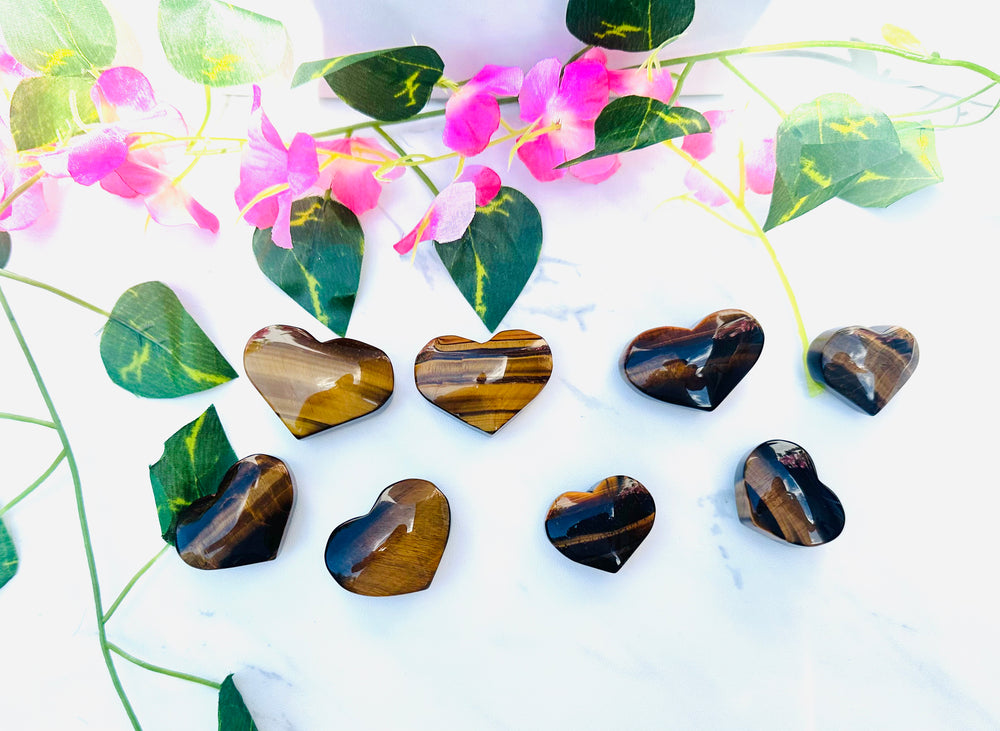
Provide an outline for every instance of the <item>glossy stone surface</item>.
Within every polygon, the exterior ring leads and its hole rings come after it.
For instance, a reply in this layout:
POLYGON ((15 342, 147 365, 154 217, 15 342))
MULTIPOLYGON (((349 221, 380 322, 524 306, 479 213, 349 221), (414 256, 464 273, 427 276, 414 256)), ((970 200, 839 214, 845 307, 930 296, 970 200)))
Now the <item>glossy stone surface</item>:
POLYGON ((910 332, 898 326, 884 326, 868 328, 855 326, 825 331, 810 344, 807 361, 811 375, 852 404, 871 415, 877 414, 908 380, 918 363, 919 352, 916 340, 910 332))
POLYGON ((272 560, 276 557, 293 503, 293 487, 290 473, 282 460, 268 455, 256 454, 240 460, 227 471, 216 494, 199 499, 183 510, 178 519, 175 544, 178 554, 187 564, 200 569, 221 569, 272 560))
POLYGON ((708 411, 715 409, 746 375, 757 361, 763 348, 764 336, 760 324, 749 314, 740 310, 730 309, 712 313, 691 329, 676 327, 659 327, 642 332, 628 345, 621 359, 621 366, 626 379, 641 392, 661 401, 708 411))
POLYGON ((326 545, 325 560, 327 568, 338 584, 348 591, 369 596, 385 596, 403 594, 424 590, 431 584, 447 543, 450 527, 450 509, 446 497, 433 483, 420 479, 408 479, 393 484, 384 490, 369 513, 341 524, 331 534, 326 545))
POLYGON ((655 506, 652 496, 642 484, 630 477, 620 475, 604 479, 588 492, 566 492, 559 496, 550 507, 545 522, 546 533, 553 546, 568 558, 576 562, 612 573, 617 572, 635 551, 651 530, 655 516, 655 506))
POLYGON ((845 523, 844 510, 837 496, 819 480, 814 463, 809 455, 801 446, 785 440, 772 440, 759 445, 749 454, 736 478, 736 503, 741 522, 771 538, 797 545, 815 546, 834 540, 843 530, 845 523))
POLYGON ((388 357, 382 350, 357 340, 341 338, 320 343, 302 328, 283 325, 273 325, 260 330, 249 339, 244 350, 244 366, 249 379, 295 437, 302 438, 367 415, 384 405, 392 394, 394 383, 393 369, 388 357))
POLYGON ((492 435, 538 395, 549 379, 552 369, 551 351, 545 340, 539 336, 523 330, 507 330, 499 333, 484 344, 456 336, 443 336, 430 341, 417 355, 414 368, 416 387, 428 401, 470 425, 492 435))

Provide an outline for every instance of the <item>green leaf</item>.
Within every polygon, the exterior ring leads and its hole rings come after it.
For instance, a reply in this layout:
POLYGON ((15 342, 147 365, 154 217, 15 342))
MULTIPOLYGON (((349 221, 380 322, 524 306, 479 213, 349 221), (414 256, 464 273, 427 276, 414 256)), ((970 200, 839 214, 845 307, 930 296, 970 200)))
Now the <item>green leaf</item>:
POLYGON ((163 453, 157 462, 148 468, 163 539, 172 546, 175 541, 177 517, 182 510, 199 498, 216 493, 226 472, 238 460, 219 419, 214 404, 196 419, 175 432, 165 443, 163 453))
POLYGON ((407 46, 305 63, 298 68, 292 82, 293 87, 322 77, 334 92, 351 107, 373 118, 383 121, 396 121, 406 119, 420 112, 427 102, 435 84, 442 76, 444 64, 437 52, 427 46, 407 46))
POLYGON ((1 517, 0 520, 0 589, 10 581, 17 572, 19 561, 15 545, 1 517))
POLYGON ((115 56, 117 44, 113 21, 107 9, 100 0, 0 0, 0 26, 10 53, 23 65, 46 76, 74 76, 111 65, 115 56))
POLYGON ((671 107, 655 99, 639 96, 628 96, 612 100, 601 112, 595 122, 595 149, 576 158, 561 164, 559 168, 567 167, 585 161, 647 147, 667 140, 692 134, 708 132, 710 128, 708 121, 697 111, 682 107, 671 107))
POLYGON ((318 197, 310 197, 293 202, 291 212, 291 230, 292 249, 285 249, 272 244, 271 229, 257 229, 253 236, 253 249, 259 267, 266 276, 319 321, 341 336, 346 333, 357 293, 364 250, 364 236, 359 222, 354 213, 340 203, 318 197))
POLYGON ((870 168, 900 155, 900 141, 890 119, 879 110, 862 104, 845 94, 829 94, 794 109, 780 124, 776 138, 776 174, 769 212, 764 228, 768 230, 793 219, 835 197, 857 181, 870 168))
POLYGON ((169 398, 203 391, 235 378, 237 374, 185 309, 172 290, 160 282, 141 283, 129 289, 116 302, 101 339, 100 350, 107 373, 114 383, 137 395, 152 398, 169 398))
POLYGON ((495 330, 526 284, 539 258, 542 241, 541 218, 534 204, 517 189, 502 187, 495 198, 485 206, 478 208, 468 229, 460 240, 449 243, 435 243, 436 250, 459 289, 480 318, 491 332, 495 330))
POLYGON ((284 26, 280 21, 219 0, 160 0, 158 22, 160 42, 171 65, 184 77, 199 84, 220 87, 249 83, 268 76, 276 70, 286 56, 288 37, 284 26))
POLYGON ((900 123, 895 126, 902 146, 900 154, 866 170, 850 185, 841 192, 838 197, 853 204, 864 207, 885 207, 921 189, 943 181, 943 175, 937 158, 934 130, 916 123, 900 123))
POLYGON ((8 263, 11 252, 11 239, 10 234, 6 231, 0 231, 0 268, 4 268, 8 263))
POLYGON ((219 692, 218 719, 218 731, 256 731, 257 728, 233 680, 233 675, 229 674, 223 682, 219 692))
POLYGON ((74 116, 74 105, 81 122, 90 124, 99 122, 97 111, 90 97, 90 91, 95 81, 92 76, 60 76, 56 77, 33 77, 22 79, 15 89, 11 99, 11 132, 18 152, 64 140, 83 131, 74 116))
POLYGON ((567 7, 566 26, 572 34, 585 43, 610 49, 636 52, 653 50, 681 34, 690 24, 694 16, 695 0, 570 0, 567 7))

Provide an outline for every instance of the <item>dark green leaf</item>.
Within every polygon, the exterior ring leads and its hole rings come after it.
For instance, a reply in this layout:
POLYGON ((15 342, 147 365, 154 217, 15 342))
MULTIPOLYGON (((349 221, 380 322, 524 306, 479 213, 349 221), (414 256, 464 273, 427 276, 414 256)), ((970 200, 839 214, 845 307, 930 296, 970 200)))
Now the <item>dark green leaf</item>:
POLYGON ((61 76, 57 77, 33 77, 22 79, 15 89, 11 99, 11 132, 18 151, 39 147, 68 138, 82 131, 74 116, 74 106, 82 122, 89 124, 98 122, 97 111, 90 97, 90 90, 94 83, 93 76, 61 76))
POLYGON ((163 539, 172 545, 175 541, 177 516, 185 508, 197 499, 216 493, 225 474, 237 459, 216 412, 213 404, 200 416, 177 431, 165 442, 163 453, 158 461, 148 468, 163 539))
POLYGON ((384 121, 396 121, 406 119, 420 112, 427 102, 435 84, 442 76, 444 64, 437 52, 427 46, 407 46, 306 63, 298 68, 292 82, 293 87, 313 79, 324 78, 332 90, 351 107, 373 118, 384 121))
POLYGON ((943 181, 943 177, 936 153, 934 130, 915 123, 903 123, 895 125, 902 146, 900 154, 866 170, 850 185, 839 194, 840 198, 856 205, 866 207, 885 207, 921 189, 943 181))
POLYGON ((218 0, 160 0, 158 20, 160 42, 171 65, 184 77, 197 83, 215 87, 221 87, 248 83, 268 76, 278 68, 286 54, 288 38, 283 24, 279 21, 218 0))
POLYGON ((0 588, 10 581, 13 576, 17 573, 19 561, 15 545, 1 517, 0 519, 0 588))
POLYGON ((653 50, 682 33, 690 24, 693 18, 695 6, 694 0, 570 0, 567 7, 566 22, 569 31, 584 43, 611 49, 636 52, 653 50))
POLYGON ((116 303, 101 338, 100 351, 107 373, 114 383, 137 395, 152 398, 169 398, 203 391, 235 378, 237 374, 187 312, 172 290, 159 281, 136 285, 125 292, 116 303))
POLYGON ((341 336, 346 333, 359 284, 364 247, 364 236, 359 222, 354 213, 340 203, 318 197, 311 197, 293 202, 291 213, 291 233, 292 249, 285 249, 272 244, 271 229, 257 229, 253 236, 253 249, 259 267, 266 276, 319 321, 341 336))
POLYGON ((438 253, 459 289, 480 318, 491 332, 495 330, 524 287, 534 269, 540 254, 542 239, 541 219, 535 205, 517 189, 502 187, 494 200, 483 207, 478 207, 469 229, 457 242, 434 244, 438 253))
POLYGON ((897 133, 888 117, 877 109, 863 105, 846 94, 829 94, 796 108, 780 124, 776 139, 776 175, 770 208, 765 226, 767 230, 791 220, 837 196, 860 178, 867 170, 900 154, 900 143, 897 133))
POLYGON ((219 694, 218 717, 218 731, 256 731, 257 728, 233 680, 233 675, 229 674, 223 682, 219 694))
POLYGON ((4 268, 9 260, 11 249, 11 238, 9 233, 5 231, 0 231, 0 268, 4 268))
POLYGON ((655 99, 638 96, 626 96, 612 101, 603 109, 595 122, 595 150, 557 166, 562 168, 593 159, 643 148, 666 140, 693 134, 708 132, 711 128, 708 122, 699 112, 683 107, 671 107, 655 99))
POLYGON ((111 65, 116 52, 116 36, 113 21, 107 9, 100 0, 0 0, 0 26, 10 53, 25 66, 46 76, 73 76, 111 65))

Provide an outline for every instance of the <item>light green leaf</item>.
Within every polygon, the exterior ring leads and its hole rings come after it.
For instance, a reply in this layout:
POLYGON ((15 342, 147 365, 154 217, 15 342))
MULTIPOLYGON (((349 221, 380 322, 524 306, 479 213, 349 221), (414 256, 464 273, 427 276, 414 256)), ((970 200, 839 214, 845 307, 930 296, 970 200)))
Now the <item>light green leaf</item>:
POLYGON ((478 207, 468 230, 457 242, 435 244, 436 250, 459 289, 489 330, 494 331, 515 301, 530 277, 539 258, 542 241, 541 218, 534 204, 517 189, 502 187, 494 199, 484 207, 478 207))
POLYGON ((148 468, 163 539, 172 546, 175 542, 176 526, 179 513, 194 501, 217 492, 224 476, 237 459, 213 405, 196 419, 180 429, 165 441, 163 453, 158 461, 148 468))
POLYGON ((253 236, 253 250, 259 266, 264 274, 294 300, 322 323, 341 336, 345 335, 357 293, 364 250, 364 236, 359 222, 354 213, 340 203, 318 197, 310 197, 293 202, 291 213, 291 233, 292 249, 285 249, 272 244, 271 229, 257 229, 253 236))
POLYGON ((276 70, 286 55, 288 38, 284 25, 279 21, 219 0, 160 0, 158 20, 160 42, 171 65, 184 77, 199 84, 220 87, 249 83, 268 76, 276 70))
POLYGON ((19 561, 15 545, 1 517, 0 520, 0 589, 10 581, 17 572, 19 561))
POLYGON ((114 59, 117 43, 113 21, 107 9, 100 0, 0 0, 0 26, 11 55, 25 66, 46 76, 76 76, 86 72, 110 66, 114 59))
POLYGON ((219 694, 218 717, 218 731, 257 731, 257 728, 233 680, 233 675, 229 674, 223 682, 219 694))
POLYGON ((921 189, 943 181, 943 177, 936 153, 934 128, 923 127, 917 123, 900 123, 895 126, 902 146, 900 154, 866 170, 851 184, 842 191, 838 197, 856 205, 864 207, 885 207, 921 189))
POLYGON ((420 112, 429 99, 435 83, 442 77, 444 64, 437 52, 427 46, 407 46, 305 63, 298 67, 291 86, 297 86, 313 79, 324 78, 332 90, 351 107, 373 118, 383 121, 396 121, 406 119, 420 112))
POLYGON ((567 7, 566 26, 572 34, 585 43, 610 49, 636 52, 653 50, 681 34, 690 24, 694 16, 695 0, 570 0, 567 7))
POLYGON ((136 285, 125 292, 116 303, 101 338, 100 351, 107 373, 114 383, 137 395, 152 398, 169 398, 203 391, 235 378, 237 374, 185 309, 172 290, 159 281, 136 285))
POLYGON ((11 253, 11 239, 10 234, 6 231, 0 231, 0 268, 6 267, 11 253))
POLYGON ((67 139, 83 131, 75 117, 74 108, 84 124, 98 123, 97 111, 90 97, 90 90, 94 83, 93 76, 60 76, 56 77, 31 77, 22 79, 15 89, 11 99, 11 133, 18 151, 34 148, 67 139))

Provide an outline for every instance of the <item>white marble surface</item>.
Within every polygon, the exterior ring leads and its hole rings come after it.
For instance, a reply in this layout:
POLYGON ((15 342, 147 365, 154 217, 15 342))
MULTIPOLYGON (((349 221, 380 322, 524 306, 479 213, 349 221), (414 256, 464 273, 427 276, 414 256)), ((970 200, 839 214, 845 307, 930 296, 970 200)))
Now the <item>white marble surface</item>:
MULTIPOLYGON (((279 559, 226 572, 197 572, 169 553, 143 578, 107 627, 112 641, 151 662, 220 680, 232 671, 262 731, 338 729, 1000 729, 995 521, 1000 509, 994 474, 997 344, 991 329, 1000 224, 995 200, 996 122, 941 133, 937 143, 947 182, 881 212, 832 202, 770 236, 797 294, 810 335, 850 324, 900 324, 919 338, 922 360, 911 381, 880 416, 866 417, 828 394, 809 399, 801 374, 801 351, 788 301, 762 246, 685 203, 657 204, 682 191, 683 164, 660 148, 633 154, 606 184, 536 183, 517 162, 506 171, 506 149, 486 156, 508 183, 528 193, 542 212, 545 237, 540 265, 502 326, 531 329, 548 339, 556 361, 552 380, 535 402, 492 439, 427 405, 408 376, 415 353, 437 334, 489 337, 428 246, 412 262, 389 248, 429 202, 412 175, 386 189, 379 209, 362 218, 368 242, 361 289, 348 335, 383 347, 397 368, 397 393, 378 416, 297 443, 244 378, 202 394, 165 402, 140 400, 109 383, 98 356, 101 318, 38 290, 3 282, 64 421, 78 459, 105 603, 162 544, 147 474, 168 435, 214 402, 237 454, 272 453, 289 463, 298 492, 279 559), (381 600, 348 594, 328 576, 321 557, 328 533, 341 521, 365 513, 384 486, 406 477, 430 478, 450 497, 452 535, 433 586, 418 594, 381 600), (692 325, 711 311, 735 305, 762 322, 768 342, 757 366, 717 412, 696 413, 648 400, 629 388, 616 370, 620 351, 637 332, 660 324, 692 325), (833 544, 807 551, 768 540, 738 524, 732 475, 749 449, 771 437, 802 443, 845 505, 847 528, 833 544), (542 521, 553 497, 623 472, 642 481, 655 496, 658 517, 650 536, 618 575, 604 574, 567 561, 546 542, 542 521)), ((239 371, 245 339, 264 324, 288 323, 331 336, 259 273, 231 198, 237 163, 233 157, 208 161, 188 180, 223 223, 219 236, 149 225, 142 209, 93 189, 65 188, 55 199, 60 214, 15 237, 10 269, 55 284, 108 309, 128 286, 155 278, 169 284, 239 371)), ((20 573, 1 591, 0 726, 5 729, 125 729, 128 725, 101 660, 71 483, 66 467, 5 517, 22 557, 20 573)), ((295 63, 323 53, 322 14, 331 34, 358 31, 356 50, 418 39, 455 52, 466 73, 485 61, 530 64, 547 49, 565 56, 577 47, 561 26, 562 3, 509 2, 470 31, 477 4, 448 2, 434 12, 407 4, 326 3, 323 13, 298 0, 280 7, 295 44, 295 63), (516 27, 536 34, 519 46, 516 27)), ((876 35, 883 21, 907 26, 933 48, 1000 68, 986 7, 966 0, 940 5, 879 1, 839 3, 842 18, 824 18, 812 3, 776 0, 763 8, 727 1, 699 10, 686 51, 777 40, 876 35), (725 26, 739 11, 755 18, 746 28, 725 26)), ((965 93, 982 84, 903 63, 882 84, 798 58, 741 64, 787 108, 825 91, 848 90, 897 112, 923 95, 896 81, 940 80, 965 93)), ((123 683, 146 729, 213 729, 215 692, 117 662, 123 683)), ((1 501, 11 498, 59 452, 54 433, 28 426, 0 422, 1 501)), ((352 117, 335 102, 287 92, 281 79, 265 86, 265 107, 283 134, 324 129, 352 117)), ((200 91, 175 82, 148 42, 150 11, 121 5, 119 15, 138 30, 132 58, 192 120, 201 114, 200 91)), ((0 411, 45 414, 8 330, 0 327, 0 411)), ((219 97, 213 131, 243 133, 248 105, 246 96, 219 97)), ((749 95, 713 72, 696 81, 695 90, 728 89, 726 100, 685 99, 692 106, 742 107, 749 95)), ((399 141, 413 150, 439 150, 439 126, 397 127, 399 141)), ((453 171, 444 163, 428 171, 441 184, 453 171)))

